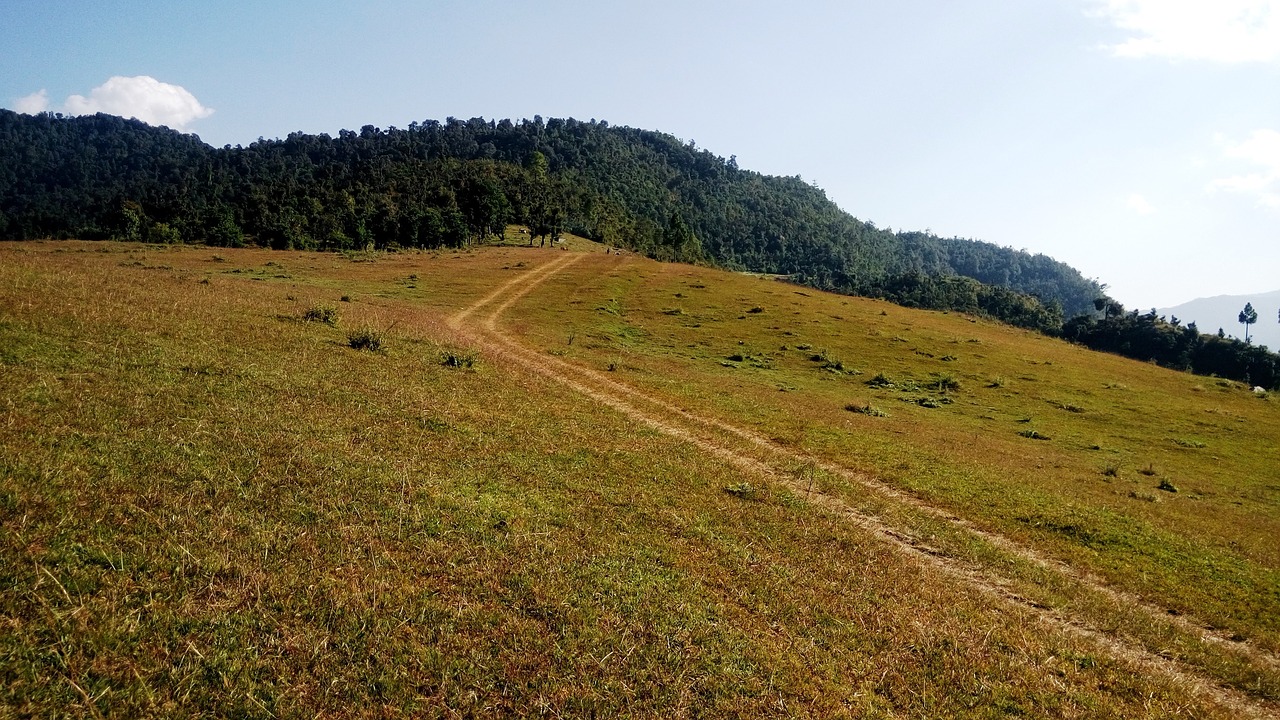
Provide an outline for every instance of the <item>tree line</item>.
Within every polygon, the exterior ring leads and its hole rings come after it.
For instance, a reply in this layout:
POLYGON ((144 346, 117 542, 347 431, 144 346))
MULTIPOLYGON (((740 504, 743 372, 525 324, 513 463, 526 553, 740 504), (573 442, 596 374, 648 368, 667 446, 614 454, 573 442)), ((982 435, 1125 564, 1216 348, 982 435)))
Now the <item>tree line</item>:
POLYGON ((914 307, 975 313, 1051 334, 1061 332, 1085 344, 1177 366, 1182 360, 1149 358, 1142 328, 1109 316, 1088 333, 1080 322, 1063 327, 1065 317, 1089 317, 1104 289, 1069 266, 1047 257, 970 239, 938 237, 930 232, 895 232, 852 217, 801 177, 764 176, 668 134, 573 119, 426 121, 401 128, 342 130, 336 137, 299 133, 242 146, 209 147, 196 136, 107 115, 68 117, 47 113, 31 116, 0 109, 0 239, 98 238, 324 250, 461 247, 501 233, 506 224, 527 225, 533 238, 552 238, 565 230, 664 260, 710 263, 733 269, 779 274, 821 289, 883 298, 914 307), (1128 341, 1102 340, 1132 334, 1128 341))
MULTIPOLYGON (((1236 380, 1269 389, 1280 389, 1280 356, 1266 348, 1226 336, 1222 328, 1215 333, 1201 333, 1194 322, 1183 325, 1177 317, 1165 319, 1152 310, 1144 314, 1136 310, 1126 312, 1122 305, 1104 296, 1098 299, 1096 308, 1100 316, 1086 315, 1073 318, 1064 324, 1061 334, 1064 338, 1098 350, 1156 363, 1164 367, 1236 380)), ((1251 325, 1256 319, 1256 313, 1252 313, 1251 325)))
POLYGON ((891 279, 902 277, 967 277, 1029 296, 1025 302, 1057 303, 1067 314, 1086 310, 1099 288, 1069 266, 1045 257, 977 241, 915 233, 896 233, 850 216, 802 178, 765 176, 667 134, 570 119, 427 121, 402 128, 343 130, 335 137, 297 133, 240 147, 211 148, 196 137, 107 115, 66 118, 50 114, 28 116, 0 110, 0 238, 99 237, 323 249, 459 246, 482 240, 507 223, 526 224, 537 235, 567 231, 663 259, 711 262, 729 268, 788 275, 840 292, 892 296, 891 279))

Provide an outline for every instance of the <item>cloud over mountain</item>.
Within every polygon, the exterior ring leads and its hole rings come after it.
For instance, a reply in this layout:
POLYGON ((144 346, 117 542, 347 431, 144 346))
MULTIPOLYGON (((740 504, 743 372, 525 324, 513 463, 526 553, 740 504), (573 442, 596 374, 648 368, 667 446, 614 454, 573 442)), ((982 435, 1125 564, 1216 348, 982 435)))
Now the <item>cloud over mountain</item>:
POLYGON ((18 99, 15 104, 14 110, 21 113, 35 115, 48 109, 48 95, 46 89, 42 89, 36 92, 18 99))
POLYGON ((72 95, 66 100, 65 111, 71 114, 91 114, 99 112, 135 118, 152 125, 164 125, 183 131, 191 122, 210 116, 215 110, 204 106, 189 92, 181 86, 161 82, 150 76, 123 77, 113 76, 101 85, 93 89, 88 96, 72 95))
MULTIPOLYGON (((215 111, 203 105, 188 91, 180 86, 161 82, 150 76, 123 77, 113 76, 85 96, 76 94, 67 98, 60 110, 69 115, 85 115, 99 112, 137 119, 152 125, 162 125, 185 131, 190 123, 211 115, 215 111)), ((47 89, 43 89, 15 100, 13 109, 21 113, 32 115, 51 110, 47 89)))

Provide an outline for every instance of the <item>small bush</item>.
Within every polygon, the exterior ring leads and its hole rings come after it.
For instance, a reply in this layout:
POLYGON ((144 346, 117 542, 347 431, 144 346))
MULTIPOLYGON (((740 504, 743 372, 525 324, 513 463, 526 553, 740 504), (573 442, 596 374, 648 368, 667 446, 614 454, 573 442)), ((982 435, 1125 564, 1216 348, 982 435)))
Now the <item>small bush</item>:
POLYGON ((384 350, 384 338, 382 332, 369 328, 360 328, 347 334, 348 343, 349 347, 358 350, 367 350, 373 352, 378 352, 384 350))
POLYGON ((869 404, 861 405, 852 403, 845 406, 845 410, 874 417, 887 417, 889 413, 874 407, 869 404))
POLYGON ((750 314, 758 314, 764 312, 764 308, 756 306, 758 307, 754 307, 747 311, 750 314))
POLYGON ((987 387, 990 388, 1001 388, 1005 387, 1007 381, 1004 377, 1000 376, 992 377, 987 387))
POLYGON ((1048 436, 1044 435, 1033 429, 1027 429, 1020 432, 1019 435, 1026 438, 1037 440, 1042 440, 1046 441, 1052 439, 1048 436))
POLYGON ((474 353, 451 350, 444 350, 440 356, 440 364, 446 367, 453 368, 473 368, 477 360, 474 353))
POLYGON ((340 301, 343 302, 348 303, 352 302, 351 296, 347 295, 343 295, 340 297, 340 301))
POLYGON ((1178 438, 1173 440, 1174 443, 1180 447, 1192 449, 1198 449, 1205 448, 1206 444, 1198 440, 1178 438))
POLYGON ((744 482, 727 486, 723 489, 727 493, 743 499, 752 499, 756 497, 759 491, 754 486, 747 482, 744 482))
POLYGON ((1108 477, 1119 477, 1119 468, 1113 465, 1109 465, 1103 469, 1102 474, 1108 477))
POLYGON ((934 379, 934 384, 939 392, 945 393, 951 391, 958 391, 961 387, 960 382, 953 376, 949 374, 937 374, 934 379))
POLYGON ((333 326, 337 326, 339 319, 339 314, 337 308, 329 305, 319 305, 310 307, 306 310, 303 316, 304 320, 310 322, 321 322, 333 326))
POLYGON ((1160 490, 1172 493, 1177 493, 1179 490, 1173 483, 1166 479, 1163 479, 1156 488, 1160 490))
POLYGON ((882 373, 877 373, 871 380, 867 381, 868 385, 874 388, 890 388, 894 387, 894 382, 888 377, 882 373))

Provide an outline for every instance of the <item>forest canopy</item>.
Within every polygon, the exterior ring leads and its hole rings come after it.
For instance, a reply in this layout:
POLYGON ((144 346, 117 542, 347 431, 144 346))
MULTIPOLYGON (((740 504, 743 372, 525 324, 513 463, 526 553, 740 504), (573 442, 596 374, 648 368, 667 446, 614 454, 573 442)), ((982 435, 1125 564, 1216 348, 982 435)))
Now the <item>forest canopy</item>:
MULTIPOLYGON (((297 133, 240 147, 211 148, 195 136, 103 114, 82 117, 28 116, 0 110, 0 238, 15 239, 81 237, 233 245, 249 243, 281 248, 454 247, 481 240, 509 223, 526 224, 536 236, 565 230, 662 259, 710 262, 729 268, 787 275, 820 288, 900 300, 923 307, 946 308, 953 281, 926 288, 936 279, 965 277, 1014 291, 1019 307, 1009 318, 1035 328, 1087 310, 1100 289, 1067 265, 1048 258, 972 240, 882 230, 841 210, 819 189, 796 177, 765 176, 663 133, 568 119, 427 121, 402 128, 343 130, 335 137, 297 133)), ((987 311, 1009 302, 974 304, 966 294, 962 308, 987 311)))

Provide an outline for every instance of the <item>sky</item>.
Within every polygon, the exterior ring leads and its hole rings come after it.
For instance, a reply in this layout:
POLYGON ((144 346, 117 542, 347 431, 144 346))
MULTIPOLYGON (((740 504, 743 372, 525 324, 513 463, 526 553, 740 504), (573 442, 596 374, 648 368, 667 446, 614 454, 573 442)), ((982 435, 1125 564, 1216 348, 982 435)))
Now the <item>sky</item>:
POLYGON ((21 112, 112 113, 195 133, 213 146, 244 144, 297 131, 335 135, 341 129, 400 127, 430 119, 569 117, 664 131, 762 173, 804 177, 853 215, 882 227, 972 238, 1052 256, 1107 284, 1111 295, 1131 308, 1169 307, 1197 297, 1280 290, 1280 0, 792 0, 606 2, 601 0, 282 1, 187 3, 140 0, 5 0, 0 5, 0 106, 21 112))

